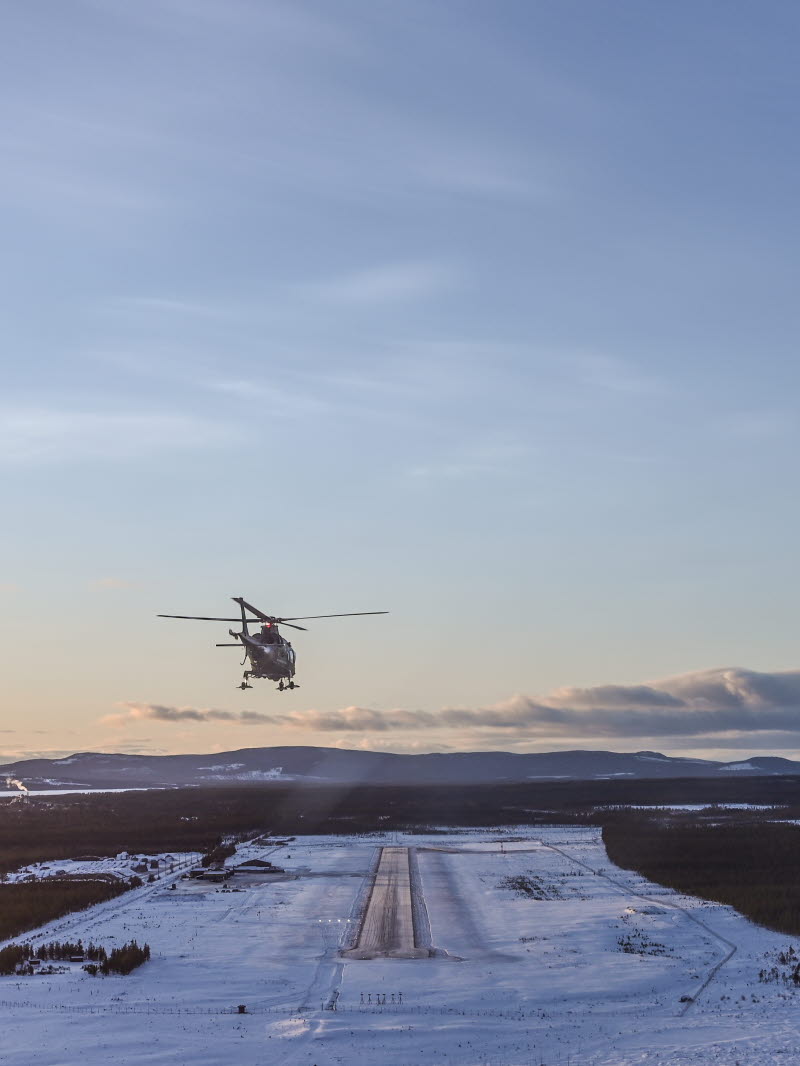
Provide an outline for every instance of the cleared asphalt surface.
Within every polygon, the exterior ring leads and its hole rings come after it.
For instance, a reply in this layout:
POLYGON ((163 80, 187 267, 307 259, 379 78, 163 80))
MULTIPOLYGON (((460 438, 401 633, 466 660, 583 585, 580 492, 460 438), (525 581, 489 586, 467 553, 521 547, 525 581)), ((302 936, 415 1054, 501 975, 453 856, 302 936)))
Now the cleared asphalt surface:
POLYGON ((381 956, 412 958, 417 957, 427 957, 430 953, 427 948, 418 947, 415 942, 412 902, 412 889, 408 848, 396 847, 383 847, 381 856, 362 923, 356 948, 343 954, 350 957, 366 959, 381 956))

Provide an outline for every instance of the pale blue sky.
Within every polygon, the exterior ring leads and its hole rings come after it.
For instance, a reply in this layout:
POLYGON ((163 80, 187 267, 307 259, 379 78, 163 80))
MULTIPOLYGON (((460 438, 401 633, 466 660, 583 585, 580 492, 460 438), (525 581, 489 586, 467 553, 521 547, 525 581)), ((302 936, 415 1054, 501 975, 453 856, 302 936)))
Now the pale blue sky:
MULTIPOLYGON (((728 665, 770 673, 797 665, 797 215, 798 6, 780 2, 428 2, 221 0, 46 0, 3 6, 0 82, 3 376, 0 413, 3 660, 8 752, 80 749, 203 750, 285 742, 441 747, 648 747, 643 739, 457 731, 323 730, 135 719, 122 732, 98 720, 128 704, 288 713, 503 706, 517 693, 536 700, 561 686, 626 685, 728 665), (226 614, 231 594, 282 614, 391 609, 389 618, 322 622, 297 638, 299 692, 279 697, 268 683, 239 694, 237 652, 212 648, 226 627, 155 620, 155 612, 226 614)), ((699 741, 675 734, 657 741, 662 750, 786 749, 787 737, 720 734, 699 741)))

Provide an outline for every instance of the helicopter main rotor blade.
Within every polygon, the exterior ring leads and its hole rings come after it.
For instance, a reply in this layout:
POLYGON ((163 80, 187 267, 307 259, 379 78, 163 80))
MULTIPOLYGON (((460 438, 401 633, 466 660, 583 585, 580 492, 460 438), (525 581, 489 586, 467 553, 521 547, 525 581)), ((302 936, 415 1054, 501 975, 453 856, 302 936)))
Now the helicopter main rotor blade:
POLYGON ((272 616, 267 615, 260 610, 239 597, 232 597, 233 601, 239 603, 244 609, 249 611, 254 614, 260 619, 264 621, 273 621, 272 616))
POLYGON ((347 617, 373 615, 383 615, 391 612, 385 611, 373 611, 371 612, 353 612, 334 614, 329 614, 318 616, 297 616, 290 619, 284 618, 275 618, 274 621, 278 623, 286 623, 291 620, 308 620, 329 618, 338 617, 347 617))
MULTIPOLYGON (((241 623, 242 618, 225 618, 213 616, 189 616, 165 614, 158 614, 157 617, 187 620, 207 620, 229 622, 237 622, 241 623)), ((264 616, 264 618, 249 618, 244 620, 251 625, 259 625, 266 623, 270 625, 279 623, 284 624, 283 620, 271 618, 270 616, 264 616)), ((306 631, 306 627, 302 627, 286 622, 291 628, 306 631)))
MULTIPOLYGON (((208 620, 230 622, 237 622, 241 623, 241 617, 233 618, 228 617, 202 616, 189 616, 165 614, 158 614, 157 617, 178 619, 199 620, 208 620)), ((260 624, 261 619, 246 619, 246 621, 252 624, 260 624)))

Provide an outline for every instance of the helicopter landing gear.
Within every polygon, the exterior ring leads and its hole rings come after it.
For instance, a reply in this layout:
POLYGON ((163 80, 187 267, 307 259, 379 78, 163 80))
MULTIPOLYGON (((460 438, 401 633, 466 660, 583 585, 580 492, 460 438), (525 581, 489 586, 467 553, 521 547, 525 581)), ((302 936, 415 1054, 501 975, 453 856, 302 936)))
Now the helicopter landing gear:
POLYGON ((245 681, 242 681, 238 687, 242 690, 248 689, 252 689, 252 686, 245 681))
POLYGON ((251 675, 251 671, 245 671, 243 675, 243 680, 238 687, 242 690, 253 688, 249 683, 249 679, 251 675))
POLYGON ((300 687, 295 684, 293 680, 290 680, 284 684, 284 680, 281 680, 277 688, 278 691, 283 691, 287 689, 293 690, 300 687))

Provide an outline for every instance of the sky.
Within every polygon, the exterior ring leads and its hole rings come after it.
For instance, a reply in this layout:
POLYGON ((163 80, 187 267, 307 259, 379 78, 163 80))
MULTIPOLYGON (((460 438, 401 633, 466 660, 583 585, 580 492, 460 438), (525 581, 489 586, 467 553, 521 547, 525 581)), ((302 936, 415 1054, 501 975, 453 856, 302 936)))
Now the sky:
POLYGON ((789 2, 470 0, 43 0, 5 6, 0 47, 1 377, 0 397, 2 757, 94 750, 158 753, 304 743, 408 751, 606 748, 721 757, 772 753, 800 756, 800 678, 797 650, 798 240, 798 6, 789 2), (220 647, 226 625, 156 619, 156 613, 228 615, 234 595, 281 616, 388 609, 386 617, 319 621, 293 636, 300 689, 278 694, 269 681, 239 692, 240 654, 220 647))

